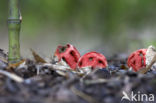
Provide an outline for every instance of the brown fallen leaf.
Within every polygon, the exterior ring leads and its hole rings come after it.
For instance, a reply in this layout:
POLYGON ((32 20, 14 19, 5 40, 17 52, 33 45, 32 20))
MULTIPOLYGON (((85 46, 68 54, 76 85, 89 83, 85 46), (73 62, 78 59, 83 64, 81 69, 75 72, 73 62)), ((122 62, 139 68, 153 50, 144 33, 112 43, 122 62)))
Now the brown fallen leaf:
POLYGON ((128 70, 128 67, 124 66, 126 65, 121 65, 120 68, 124 70, 128 70))
POLYGON ((16 63, 11 64, 13 63, 9 63, 7 68, 8 70, 14 68, 18 67, 18 66, 26 61, 25 59, 24 59, 16 63))
POLYGON ((47 63, 44 59, 37 54, 33 49, 30 49, 34 58, 37 63, 47 63))

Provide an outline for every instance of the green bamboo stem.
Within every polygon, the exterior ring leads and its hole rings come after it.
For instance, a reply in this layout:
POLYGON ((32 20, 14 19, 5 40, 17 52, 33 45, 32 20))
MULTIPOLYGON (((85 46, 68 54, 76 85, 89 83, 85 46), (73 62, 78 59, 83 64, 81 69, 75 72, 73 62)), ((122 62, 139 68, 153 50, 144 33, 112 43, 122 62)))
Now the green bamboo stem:
POLYGON ((20 31, 21 23, 19 7, 19 0, 9 0, 9 9, 8 24, 8 28, 9 44, 9 48, 8 61, 11 63, 15 63, 19 61, 20 61, 20 40, 19 42, 20 38, 20 31))

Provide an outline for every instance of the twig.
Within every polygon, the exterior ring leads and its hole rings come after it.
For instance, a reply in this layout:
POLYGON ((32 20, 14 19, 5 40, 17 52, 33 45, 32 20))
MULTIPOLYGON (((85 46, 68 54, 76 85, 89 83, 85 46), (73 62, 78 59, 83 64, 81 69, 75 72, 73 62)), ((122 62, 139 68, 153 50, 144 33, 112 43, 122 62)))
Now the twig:
POLYGON ((21 83, 25 80, 24 79, 12 73, 2 70, 0 70, 0 74, 2 74, 8 77, 17 82, 21 83))
POLYGON ((74 93, 78 96, 82 98, 90 103, 96 103, 98 102, 94 99, 92 99, 94 98, 80 91, 74 87, 71 87, 72 92, 74 93))
POLYGON ((108 82, 108 80, 106 79, 97 79, 95 80, 85 80, 84 83, 88 85, 93 84, 99 84, 108 82))
POLYGON ((4 63, 8 63, 8 61, 4 58, 0 57, 0 60, 4 62, 4 63))
MULTIPOLYGON (((95 73, 98 69, 94 69, 94 70, 87 72, 89 73, 81 72, 84 74, 80 80, 82 82, 83 82, 85 78, 89 75, 91 75, 95 73)), ((90 67, 90 69, 91 69, 91 68, 90 67)))

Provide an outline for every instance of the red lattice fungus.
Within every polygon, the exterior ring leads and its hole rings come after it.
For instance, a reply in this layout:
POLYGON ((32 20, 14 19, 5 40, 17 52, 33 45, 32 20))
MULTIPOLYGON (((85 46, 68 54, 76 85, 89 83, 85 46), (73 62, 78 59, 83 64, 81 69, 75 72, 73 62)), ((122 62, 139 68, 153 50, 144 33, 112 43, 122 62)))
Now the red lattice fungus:
POLYGON ((77 63, 80 57, 80 53, 78 51, 73 45, 69 44, 68 44, 64 46, 58 46, 55 52, 54 56, 56 56, 60 62, 60 60, 64 60, 71 68, 75 70, 77 66, 77 63))
POLYGON ((79 59, 78 66, 79 68, 90 67, 93 69, 96 68, 106 68, 108 64, 107 65, 107 61, 104 55, 101 54, 96 52, 90 52, 85 54, 79 59))
POLYGON ((145 57, 147 49, 140 49, 136 51, 131 54, 130 55, 128 58, 127 63, 129 67, 132 67, 135 72, 136 72, 141 69, 141 68, 146 67, 146 57, 145 57))

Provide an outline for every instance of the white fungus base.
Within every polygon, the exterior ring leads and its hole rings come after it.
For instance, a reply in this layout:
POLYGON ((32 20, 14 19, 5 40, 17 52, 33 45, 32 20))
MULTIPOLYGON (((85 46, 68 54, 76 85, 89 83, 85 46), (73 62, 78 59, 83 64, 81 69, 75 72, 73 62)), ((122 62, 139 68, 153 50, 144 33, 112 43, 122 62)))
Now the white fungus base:
MULTIPOLYGON (((151 62, 153 58, 156 54, 156 50, 154 46, 149 46, 146 53, 146 66, 148 66, 151 62)), ((156 64, 155 62, 151 69, 152 70, 156 69, 156 64)))

